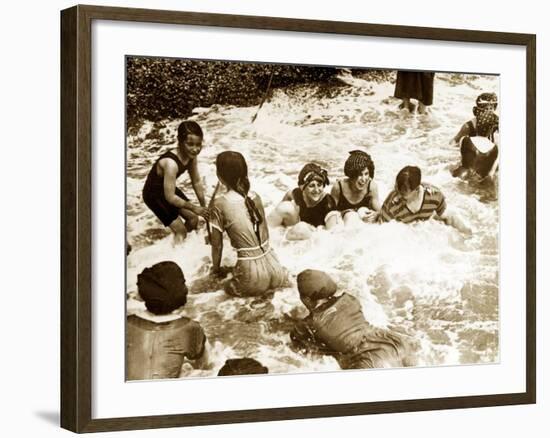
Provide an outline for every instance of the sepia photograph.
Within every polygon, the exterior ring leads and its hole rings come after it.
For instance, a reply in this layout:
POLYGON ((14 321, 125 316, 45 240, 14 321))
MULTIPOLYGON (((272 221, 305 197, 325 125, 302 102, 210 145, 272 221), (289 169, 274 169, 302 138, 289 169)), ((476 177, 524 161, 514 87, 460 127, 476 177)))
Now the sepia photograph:
POLYGON ((126 309, 126 380, 182 379, 259 374, 287 374, 409 367, 478 366, 500 362, 499 333, 499 75, 482 73, 403 70, 357 67, 257 63, 216 60, 126 56, 126 207, 126 309))

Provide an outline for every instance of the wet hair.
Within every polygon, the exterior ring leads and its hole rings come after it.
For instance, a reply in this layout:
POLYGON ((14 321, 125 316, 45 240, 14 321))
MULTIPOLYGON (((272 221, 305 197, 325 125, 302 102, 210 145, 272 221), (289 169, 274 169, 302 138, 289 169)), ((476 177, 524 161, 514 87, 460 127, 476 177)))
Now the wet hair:
POLYGON ((369 172, 369 177, 374 178, 375 167, 371 157, 368 153, 360 150, 354 150, 349 152, 349 156, 346 161, 344 167, 344 174, 348 177, 352 179, 356 178, 367 168, 369 172))
POLYGON ((217 155, 216 160, 216 167, 218 175, 228 187, 243 196, 247 210, 261 249, 262 248, 259 228, 264 219, 262 215, 251 198, 247 195, 250 189, 250 183, 248 177, 248 170, 246 161, 241 153, 233 151, 225 151, 217 155))
POLYGON ((396 188, 400 194, 404 194, 414 190, 420 185, 421 179, 421 171, 419 167, 413 166, 406 166, 397 174, 396 181, 396 188))
POLYGON ((195 135, 203 139, 203 132, 200 126, 197 122, 193 121, 183 121, 179 126, 177 135, 178 143, 184 142, 189 134, 195 135))
POLYGON ((251 358, 237 358, 235 359, 228 359, 219 371, 218 376, 240 375, 261 374, 268 374, 268 368, 264 366, 256 360, 251 358))

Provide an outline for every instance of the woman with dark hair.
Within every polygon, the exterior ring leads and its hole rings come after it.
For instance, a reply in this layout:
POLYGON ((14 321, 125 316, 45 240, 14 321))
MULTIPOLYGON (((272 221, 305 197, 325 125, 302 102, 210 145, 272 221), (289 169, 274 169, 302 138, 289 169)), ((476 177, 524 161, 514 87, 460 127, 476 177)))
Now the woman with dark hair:
POLYGON ((346 224, 360 219, 366 222, 373 222, 377 216, 380 206, 378 195, 378 188, 376 182, 373 180, 374 176, 375 167, 371 157, 368 153, 359 150, 355 150, 350 152, 344 166, 344 172, 346 178, 339 180, 332 187, 331 194, 336 203, 336 209, 340 212, 346 224))
POLYGON ((210 217, 213 273, 219 275, 223 274, 221 263, 223 248, 223 231, 227 232, 232 245, 237 252, 237 264, 233 272, 233 278, 225 283, 225 290, 229 295, 238 296, 259 296, 271 289, 283 286, 287 281, 288 273, 280 264, 269 242, 269 234, 262 202, 258 194, 251 191, 246 161, 240 153, 232 151, 227 151, 219 154, 216 159, 217 176, 221 184, 227 188, 227 192, 217 197, 213 202, 210 217))
POLYGON ((270 226, 280 226, 291 227, 287 233, 287 239, 296 240, 308 238, 316 227, 325 225, 328 230, 337 223, 334 213, 336 205, 331 195, 324 191, 329 182, 327 171, 315 163, 309 162, 300 170, 298 177, 298 186, 285 194, 280 204, 273 211, 268 218, 270 226))
POLYGON ((443 193, 436 187, 421 180, 421 170, 415 166, 405 166, 398 174, 396 178, 395 188, 387 197, 381 209, 379 216, 379 222, 387 222, 394 220, 405 223, 409 223, 417 221, 429 220, 436 215, 447 224, 456 228, 460 231, 466 234, 471 234, 471 230, 466 226, 458 215, 449 211, 443 193))
POLYGON ((203 188, 197 166, 197 157, 202 150, 203 132, 199 125, 193 121, 184 121, 178 126, 177 148, 167 151, 158 158, 153 165, 147 177, 143 190, 143 198, 145 203, 165 226, 170 228, 174 234, 176 243, 186 238, 187 232, 196 228, 198 224, 198 216, 208 217, 203 188), (185 171, 189 172, 192 185, 199 202, 200 206, 191 203, 186 195, 176 187, 176 181, 185 171))

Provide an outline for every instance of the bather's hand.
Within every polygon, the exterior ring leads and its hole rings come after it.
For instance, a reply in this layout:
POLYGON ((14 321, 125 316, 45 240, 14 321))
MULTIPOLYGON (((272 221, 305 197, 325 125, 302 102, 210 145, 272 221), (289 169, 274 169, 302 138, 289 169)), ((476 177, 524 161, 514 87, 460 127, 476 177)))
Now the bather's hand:
POLYGON ((362 218, 362 220, 366 223, 374 223, 376 222, 378 217, 378 213, 375 211, 369 211, 369 212, 365 214, 362 218))
POLYGON ((203 217, 204 219, 208 220, 210 215, 210 211, 208 208, 200 206, 194 206, 193 211, 193 212, 199 216, 203 217))

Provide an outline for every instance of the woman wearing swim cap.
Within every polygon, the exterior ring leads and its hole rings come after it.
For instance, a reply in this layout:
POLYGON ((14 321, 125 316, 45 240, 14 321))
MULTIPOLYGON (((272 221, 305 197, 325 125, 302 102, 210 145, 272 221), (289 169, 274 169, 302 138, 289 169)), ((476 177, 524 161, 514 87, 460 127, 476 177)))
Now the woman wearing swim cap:
POLYGON ((451 144, 454 144, 460 147, 461 157, 461 164, 451 172, 453 176, 462 178, 470 176, 477 180, 482 181, 486 179, 493 180, 498 166, 498 141, 499 117, 495 112, 498 101, 495 93, 481 93, 476 100, 476 105, 472 110, 475 117, 465 123, 455 137, 451 140, 451 144))
POLYGON ((339 180, 332 187, 331 194, 336 203, 336 208, 341 214, 345 224, 348 224, 362 220, 366 222, 372 222, 376 219, 380 206, 378 195, 378 188, 376 182, 373 180, 375 168, 371 156, 367 153, 359 150, 355 150, 350 152, 344 166, 344 172, 346 178, 339 180))
POLYGON ((365 319, 360 301, 348 292, 337 294, 337 285, 329 275, 322 271, 308 269, 298 274, 297 283, 300 299, 309 312, 307 317, 296 322, 290 334, 292 345, 300 350, 333 355, 342 369, 358 369, 412 366, 416 363, 412 350, 406 339, 394 332, 373 326, 365 319))
POLYGON ((298 240, 308 238, 315 227, 324 226, 328 229, 333 227, 337 222, 335 215, 330 213, 335 210, 336 204, 331 195, 325 192, 325 188, 329 183, 327 171, 315 163, 309 162, 301 170, 298 177, 298 186, 286 194, 281 202, 269 216, 268 221, 271 226, 293 227, 287 233, 287 238, 291 240, 298 240))

